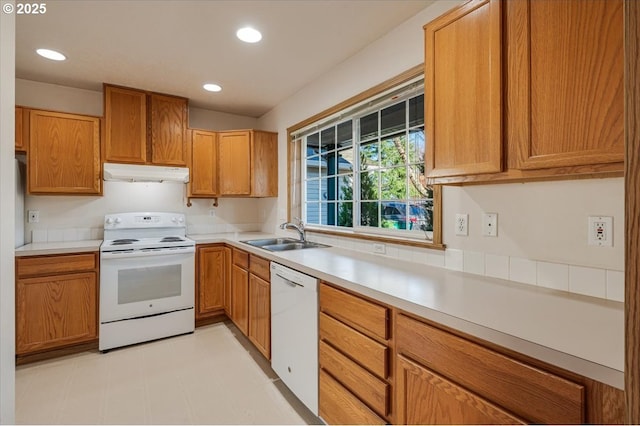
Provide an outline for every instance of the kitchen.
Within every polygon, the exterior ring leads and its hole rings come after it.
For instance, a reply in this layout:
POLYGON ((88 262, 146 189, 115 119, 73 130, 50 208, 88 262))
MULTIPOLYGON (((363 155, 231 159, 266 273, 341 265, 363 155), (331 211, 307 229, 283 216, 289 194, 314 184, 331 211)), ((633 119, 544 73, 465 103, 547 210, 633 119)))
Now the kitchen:
MULTIPOLYGON (((27 209, 40 211, 42 216, 37 224, 27 224, 27 234, 34 231, 54 235, 92 235, 101 225, 105 214, 123 211, 181 211, 186 213, 192 234, 227 232, 260 231, 268 233, 280 232, 276 226, 287 220, 286 136, 288 127, 341 102, 352 94, 360 93, 422 62, 423 58, 422 26, 456 4, 439 2, 426 8, 392 31, 331 71, 326 75, 259 119, 232 117, 238 120, 227 128, 261 128, 279 131, 279 197, 259 199, 220 199, 218 207, 212 209, 210 201, 193 200, 193 207, 184 207, 184 188, 148 183, 133 187, 121 182, 105 182, 104 196, 91 198, 35 196, 27 200, 27 209), (383 54, 386 67, 371 67, 383 54), (348 89, 338 84, 340 91, 335 88, 335 81, 349 82, 348 89), (402 51, 385 48, 390 45, 403 45, 402 51), (69 226, 67 217, 74 217, 74 227, 69 226), (161 197, 153 194, 157 189, 166 192, 161 197), (369 69, 363 76, 361 69, 369 69)), ((619 177, 593 180, 563 180, 548 182, 457 187, 447 186, 443 188, 443 240, 448 250, 437 261, 457 269, 467 269, 478 258, 512 257, 524 265, 532 265, 526 260, 571 266, 586 266, 603 271, 598 273, 618 276, 624 269, 623 233, 624 213, 624 192, 623 179, 619 177), (586 217, 592 215, 613 216, 613 248, 590 248, 586 242, 586 217), (479 231, 483 212, 499 212, 499 233, 497 239, 483 238, 479 231), (452 221, 457 213, 469 213, 469 236, 456 236, 452 221), (598 203, 594 208, 593 193, 599 194, 598 203)), ((18 79, 16 83, 16 104, 95 115, 102 115, 102 93, 64 87, 18 79)), ((190 111, 191 127, 205 127, 217 114, 200 111, 198 116, 190 111)), ((345 239, 325 237, 329 245, 347 244, 345 239)), ((388 248, 387 258, 392 260, 402 255, 388 248)), ((359 251, 369 251, 366 245, 358 245, 359 251)))

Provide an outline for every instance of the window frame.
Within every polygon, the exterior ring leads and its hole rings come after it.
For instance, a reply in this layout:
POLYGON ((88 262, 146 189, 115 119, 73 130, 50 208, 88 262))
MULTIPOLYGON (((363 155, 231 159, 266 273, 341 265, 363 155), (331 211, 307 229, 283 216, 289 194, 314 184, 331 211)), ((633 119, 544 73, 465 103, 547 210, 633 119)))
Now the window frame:
MULTIPOLYGON (((296 143, 295 134, 304 128, 326 119, 354 106, 360 104, 422 76, 424 72, 424 66, 422 64, 408 70, 403 73, 350 98, 307 119, 288 128, 287 133, 287 167, 287 202, 288 220, 292 220, 292 186, 294 179, 299 179, 297 191, 299 192, 298 196, 299 208, 304 208, 305 200, 301 198, 305 193, 303 176, 305 171, 301 170, 301 177, 293 177, 292 163, 303 161, 301 158, 295 159, 296 155, 307 156, 301 152, 306 145, 301 140, 296 143)), ((427 240, 423 231, 399 231, 365 227, 355 225, 351 228, 335 226, 307 225, 307 232, 347 237, 371 241, 387 242, 402 245, 416 246, 442 250, 446 247, 442 243, 442 190, 440 185, 432 184, 433 192, 433 223, 432 240, 427 240)), ((355 133, 356 121, 368 113, 364 112, 357 112, 352 116, 355 133)), ((381 109, 385 108, 385 104, 380 104, 376 108, 381 109)), ((353 206, 355 216, 356 204, 354 199, 353 206)), ((356 189, 355 174, 354 170, 354 187, 356 189)), ((355 150, 356 140, 351 147, 355 150)), ((407 123, 407 128, 413 127, 407 123)), ((390 106, 394 102, 388 102, 390 106)), ((341 122, 335 122, 336 126, 341 122)))

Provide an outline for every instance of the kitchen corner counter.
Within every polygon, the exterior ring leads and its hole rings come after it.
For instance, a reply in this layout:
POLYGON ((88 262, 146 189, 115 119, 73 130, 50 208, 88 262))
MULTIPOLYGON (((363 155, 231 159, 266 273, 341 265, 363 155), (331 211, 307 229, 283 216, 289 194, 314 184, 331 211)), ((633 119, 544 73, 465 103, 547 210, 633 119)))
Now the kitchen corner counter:
POLYGON ((86 252, 98 252, 103 240, 85 240, 83 241, 66 241, 62 242, 30 243, 15 249, 15 257, 27 256, 47 255, 71 253, 86 252))
POLYGON ((239 242, 244 240, 274 237, 264 233, 231 233, 208 235, 189 235, 197 244, 226 243, 305 273, 462 332, 624 390, 624 304, 482 276, 387 258, 381 256, 333 247, 329 248, 298 250, 274 253, 239 242))

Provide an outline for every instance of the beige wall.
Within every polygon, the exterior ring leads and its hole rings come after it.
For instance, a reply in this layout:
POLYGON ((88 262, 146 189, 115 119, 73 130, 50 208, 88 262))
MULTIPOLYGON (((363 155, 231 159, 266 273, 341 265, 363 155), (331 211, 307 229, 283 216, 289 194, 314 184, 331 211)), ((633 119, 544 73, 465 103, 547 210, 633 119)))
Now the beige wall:
MULTIPOLYGON (((446 187, 443 192, 443 234, 444 242, 451 251, 452 258, 463 258, 463 251, 501 255, 541 261, 619 270, 623 270, 623 179, 597 179, 518 184, 483 185, 463 187, 446 187), (609 215, 614 217, 614 248, 598 248, 587 246, 587 219, 588 215, 609 215), (496 238, 480 236, 481 212, 498 213, 499 234, 496 238), (454 236, 453 224, 456 213, 469 213, 469 237, 454 236)), ((424 55, 422 26, 458 3, 440 1, 421 12, 292 96, 260 119, 261 126, 277 129, 279 133, 279 188, 280 196, 277 201, 265 200, 261 202, 268 219, 263 229, 270 232, 279 232, 276 225, 286 219, 287 167, 286 129, 299 122, 423 62, 424 55)))

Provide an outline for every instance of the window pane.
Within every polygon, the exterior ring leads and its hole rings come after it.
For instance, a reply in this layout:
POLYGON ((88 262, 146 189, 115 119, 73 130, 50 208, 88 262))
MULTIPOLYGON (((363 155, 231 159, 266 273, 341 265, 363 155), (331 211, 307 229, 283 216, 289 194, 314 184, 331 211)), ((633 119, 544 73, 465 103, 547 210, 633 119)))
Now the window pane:
POLYGON ((405 128, 406 116, 405 101, 381 110, 381 134, 383 135, 396 132, 405 128))
POLYGON ((339 190, 338 199, 341 200, 353 200, 353 175, 349 174, 349 175, 340 176, 336 179, 338 179, 338 186, 339 190))
POLYGON ((323 178, 321 179, 320 180, 320 199, 324 201, 328 200, 328 180, 327 178, 323 178))
POLYGON ((423 129, 414 129, 409 132, 408 149, 408 161, 411 163, 424 163, 425 143, 425 137, 423 129))
POLYGON ((320 204, 318 203, 307 203, 306 206, 306 222, 310 224, 320 224, 320 204))
POLYGON ((335 151, 324 155, 323 157, 325 161, 326 166, 325 173, 323 173, 323 176, 328 175, 333 175, 337 174, 336 164, 337 164, 336 152, 335 151))
POLYGON ((404 155, 406 158, 406 138, 404 133, 400 135, 391 136, 381 142, 381 166, 396 166, 405 164, 404 155))
POLYGON ((360 220, 360 225, 365 226, 378 227, 378 218, 379 202, 362 202, 360 206, 361 215, 360 220))
POLYGON ((425 180, 423 176, 423 166, 417 165, 409 166, 409 199, 425 198, 429 198, 429 192, 428 188, 425 184, 425 180))
POLYGON ((344 227, 353 227, 353 202, 342 202, 338 204, 338 221, 337 225, 344 227))
POLYGON ((308 179, 318 178, 320 174, 321 158, 318 156, 314 156, 307 159, 306 164, 306 174, 308 179))
POLYGON ((378 165, 378 158, 379 160, 378 151, 378 145, 377 141, 369 143, 360 145, 360 154, 361 170, 366 170, 371 168, 372 165, 375 169, 378 165))
POLYGON ((411 127, 424 124, 424 94, 409 100, 409 126, 411 127))
POLYGON ((391 229, 406 229, 407 218, 406 211, 406 201, 400 201, 398 202, 382 202, 382 220, 381 227, 391 229))
POLYGON ((379 172, 375 171, 369 172, 364 172, 360 174, 360 198, 363 200, 375 200, 379 199, 379 188, 378 184, 379 180, 379 172))
POLYGON ((353 145, 352 141, 353 137, 353 129, 352 120, 342 123, 337 126, 337 139, 338 147, 341 148, 353 145))
POLYGON ((409 223, 410 229, 428 231, 433 231, 433 200, 413 200, 410 205, 410 210, 409 223))
POLYGON ((319 152, 320 141, 320 137, 319 133, 314 133, 314 134, 307 136, 306 142, 307 144, 307 156, 314 155, 309 153, 311 152, 315 152, 315 153, 319 152))
POLYGON ((317 179, 312 179, 314 180, 310 180, 306 181, 306 197, 307 201, 319 201, 320 199, 320 188, 319 190, 320 181, 317 179))
POLYGON ((404 166, 381 171, 381 199, 393 200, 394 199, 405 199, 407 190, 406 177, 406 169, 404 166))
POLYGON ((354 152, 353 148, 349 148, 339 151, 338 152, 338 173, 340 174, 349 172, 353 172, 354 162, 354 152))
POLYGON ((378 111, 368 115, 360 118, 360 139, 361 141, 377 137, 378 133, 378 111))
POLYGON ((331 150, 335 149, 335 126, 330 128, 326 129, 321 132, 321 152, 324 153, 331 150))

